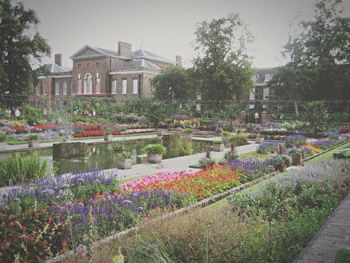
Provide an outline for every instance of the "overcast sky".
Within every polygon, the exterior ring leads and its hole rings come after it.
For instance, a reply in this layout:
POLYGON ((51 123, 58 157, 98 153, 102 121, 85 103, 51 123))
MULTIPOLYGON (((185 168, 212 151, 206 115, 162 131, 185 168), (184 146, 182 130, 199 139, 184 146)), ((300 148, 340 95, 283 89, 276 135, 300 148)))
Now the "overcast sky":
MULTIPOLYGON (((198 22, 224 16, 232 12, 238 13, 244 21, 248 24, 248 28, 255 38, 249 49, 249 53, 253 58, 254 67, 269 67, 283 64, 284 60, 280 53, 283 46, 287 43, 289 33, 296 30, 296 21, 311 19, 313 12, 313 0, 24 0, 25 7, 34 9, 37 13, 40 23, 37 29, 48 42, 52 49, 52 58, 55 53, 62 53, 64 65, 71 66, 72 62, 69 57, 86 44, 107 49, 117 50, 118 41, 130 42, 134 51, 141 47, 164 57, 175 60, 175 55, 182 55, 185 66, 190 66, 194 55, 193 47, 194 33, 198 22)), ((350 14, 350 0, 345 0, 346 14, 350 14)), ((43 61, 48 63, 54 60, 49 58, 43 61)))

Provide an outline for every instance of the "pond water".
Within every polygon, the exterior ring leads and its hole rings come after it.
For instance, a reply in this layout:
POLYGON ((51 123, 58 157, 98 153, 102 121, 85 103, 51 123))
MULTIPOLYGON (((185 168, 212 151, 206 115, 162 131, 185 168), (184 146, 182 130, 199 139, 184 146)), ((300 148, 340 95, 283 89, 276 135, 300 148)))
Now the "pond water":
MULTIPOLYGON (((52 149, 44 149, 35 151, 42 159, 47 160, 52 167, 56 170, 55 175, 73 172, 84 171, 88 171, 96 169, 105 169, 116 168, 116 160, 117 158, 115 153, 113 153, 112 148, 113 143, 105 143, 101 144, 88 144, 88 154, 84 157, 76 157, 68 159, 53 160, 52 153, 52 149)), ((135 164, 137 160, 137 156, 143 154, 142 149, 145 145, 153 143, 158 143, 161 141, 158 139, 144 139, 142 140, 129 140, 123 142, 124 148, 127 151, 131 152, 132 158, 135 164)), ((208 144, 202 142, 193 142, 192 144, 194 153, 204 151, 208 144)), ((11 154, 0 154, 0 159, 4 159, 11 154)), ((21 153, 25 155, 30 153, 29 151, 21 153)))

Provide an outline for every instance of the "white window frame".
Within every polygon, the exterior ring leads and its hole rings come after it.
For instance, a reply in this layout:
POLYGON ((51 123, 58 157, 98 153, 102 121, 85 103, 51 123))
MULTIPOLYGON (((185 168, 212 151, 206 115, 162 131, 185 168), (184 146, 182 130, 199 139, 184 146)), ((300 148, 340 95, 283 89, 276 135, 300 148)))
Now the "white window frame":
POLYGON ((112 80, 111 94, 116 94, 117 92, 117 80, 112 80))
POLYGON ((266 86, 263 90, 263 100, 268 100, 269 96, 269 88, 267 87, 266 86))
POLYGON ((80 94, 82 93, 82 83, 81 76, 82 75, 78 74, 78 80, 77 85, 78 85, 77 89, 77 93, 80 94))
POLYGON ((90 73, 86 73, 84 77, 84 94, 92 94, 92 75, 90 73))
POLYGON ((59 91, 60 87, 59 82, 55 82, 55 96, 59 96, 60 94, 60 89, 59 91))
POLYGON ((63 88, 61 89, 63 89, 62 93, 64 94, 62 95, 67 95, 67 83, 65 80, 63 83, 63 88))
POLYGON ((100 82, 101 84, 100 74, 98 73, 96 73, 96 94, 99 94, 101 92, 100 89, 100 82))
POLYGON ((132 94, 138 94, 139 83, 139 79, 138 78, 134 78, 133 81, 133 89, 132 94))
POLYGON ((127 79, 122 79, 122 95, 127 95, 127 79))
POLYGON ((43 94, 43 95, 47 95, 48 87, 47 89, 48 85, 46 81, 43 83, 43 92, 42 90, 43 94))

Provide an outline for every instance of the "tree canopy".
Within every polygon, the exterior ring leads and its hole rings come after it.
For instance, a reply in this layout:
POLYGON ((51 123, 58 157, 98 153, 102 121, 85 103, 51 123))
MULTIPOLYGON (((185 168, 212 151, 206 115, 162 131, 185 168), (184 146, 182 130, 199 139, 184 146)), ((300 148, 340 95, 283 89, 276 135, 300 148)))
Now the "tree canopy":
POLYGON ((199 80, 200 92, 202 100, 211 100, 215 101, 226 100, 231 100, 235 98, 239 98, 245 90, 249 90, 252 86, 252 77, 254 73, 252 69, 251 62, 246 52, 246 44, 250 42, 252 38, 244 23, 238 14, 231 14, 226 17, 211 20, 200 23, 195 33, 195 49, 199 54, 194 60, 194 71, 197 79, 199 80))
POLYGON ((350 18, 342 16, 342 0, 318 0, 315 5, 314 16, 312 20, 302 22, 303 31, 296 37, 288 42, 283 52, 289 57, 290 62, 280 68, 271 81, 270 86, 277 96, 285 99, 298 100, 350 100, 350 94, 347 89, 350 84, 350 18))
POLYGON ((194 99, 196 94, 195 90, 195 86, 192 84, 190 75, 192 70, 187 70, 179 66, 171 66, 162 70, 159 75, 156 76, 152 79, 151 84, 154 90, 155 97, 158 99, 173 100, 181 100, 194 99))
POLYGON ((12 5, 10 0, 0 0, 0 92, 5 93, 6 92, 20 94, 28 93, 37 75, 37 70, 33 70, 32 65, 35 61, 39 61, 42 57, 50 54, 50 48, 42 36, 38 32, 34 32, 33 28, 39 23, 38 19, 34 11, 30 9, 25 9, 22 3, 19 2, 14 5, 12 5))

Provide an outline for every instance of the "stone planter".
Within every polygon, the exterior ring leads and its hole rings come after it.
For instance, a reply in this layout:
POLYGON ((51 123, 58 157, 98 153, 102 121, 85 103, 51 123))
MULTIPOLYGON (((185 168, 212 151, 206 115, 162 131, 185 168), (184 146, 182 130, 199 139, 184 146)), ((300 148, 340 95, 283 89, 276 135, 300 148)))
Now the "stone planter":
POLYGON ((132 159, 130 158, 125 159, 123 158, 117 158, 117 168, 122 169, 131 169, 132 167, 132 159))
POLYGON ((301 155, 296 155, 298 156, 294 156, 292 159, 292 164, 295 165, 302 165, 303 163, 303 159, 301 155))
POLYGON ((0 150, 6 150, 7 148, 7 143, 5 142, 0 142, 0 150))
POLYGON ((32 148, 36 148, 39 147, 39 143, 40 145, 39 141, 35 140, 32 140, 28 141, 28 147, 32 148))
POLYGON ((113 138, 113 135, 109 134, 108 135, 104 135, 104 141, 111 142, 113 138))
POLYGON ((261 138, 256 138, 256 142, 257 144, 261 144, 264 140, 264 138, 260 137, 261 138))
POLYGON ((148 159, 149 163, 161 163, 162 157, 162 155, 160 154, 148 154, 148 159))
POLYGON ((213 151, 215 151, 220 152, 224 150, 224 144, 222 143, 220 144, 213 144, 213 151))

